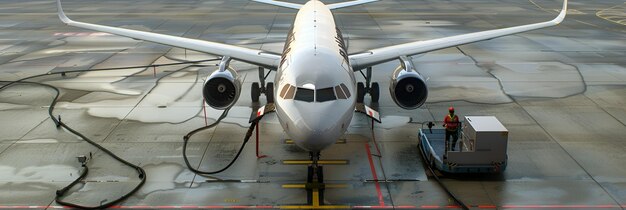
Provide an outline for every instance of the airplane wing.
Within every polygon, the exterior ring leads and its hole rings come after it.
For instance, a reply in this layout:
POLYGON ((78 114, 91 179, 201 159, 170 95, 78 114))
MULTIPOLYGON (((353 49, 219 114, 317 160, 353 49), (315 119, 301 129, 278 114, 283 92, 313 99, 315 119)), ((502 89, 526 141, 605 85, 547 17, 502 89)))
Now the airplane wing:
MULTIPOLYGON (((377 1, 379 0, 354 0, 352 1, 342 2, 338 3, 330 4, 327 5, 329 9, 333 10, 334 9, 338 9, 353 6, 364 4, 377 1)), ((260 3, 264 3, 277 6, 294 9, 299 9, 303 6, 300 4, 292 3, 274 0, 251 0, 260 3)))
POLYGON ((60 0, 57 0, 58 11, 58 15, 62 22, 67 25, 98 31, 109 33, 126 37, 158 43, 171 46, 189 49, 214 55, 225 56, 229 56, 236 60, 238 60, 272 69, 277 69, 280 59, 280 55, 260 50, 256 50, 237 46, 213 42, 161 34, 114 27, 100 25, 74 21, 68 18, 63 11, 60 0))
POLYGON ((346 7, 354 6, 368 3, 377 1, 379 0, 356 0, 352 1, 338 3, 330 4, 327 5, 329 9, 333 10, 334 9, 338 9, 346 7))
POLYGON ((298 4, 285 2, 273 0, 251 0, 256 2, 263 3, 278 6, 288 8, 295 9, 299 9, 303 6, 300 4, 298 4))
POLYGON ((495 38, 534 30, 557 25, 563 21, 566 15, 567 7, 567 0, 564 0, 562 9, 559 15, 554 19, 549 21, 513 27, 478 32, 447 37, 423 41, 419 41, 402 44, 369 50, 361 53, 350 55, 349 58, 352 66, 355 71, 358 71, 371 66, 397 59, 401 56, 408 56, 415 55, 432 51, 461 45, 495 38))

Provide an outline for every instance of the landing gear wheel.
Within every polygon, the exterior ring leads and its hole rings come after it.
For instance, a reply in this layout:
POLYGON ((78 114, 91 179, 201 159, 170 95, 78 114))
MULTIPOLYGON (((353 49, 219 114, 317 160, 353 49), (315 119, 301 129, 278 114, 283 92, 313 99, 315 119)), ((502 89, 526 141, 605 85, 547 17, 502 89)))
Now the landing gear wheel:
POLYGON ((363 83, 362 82, 358 82, 357 85, 357 103, 362 103, 364 102, 364 98, 366 93, 365 91, 365 87, 363 83))
POLYGON ((268 82, 265 91, 266 91, 265 93, 267 101, 267 103, 274 103, 274 94, 273 96, 274 90, 274 83, 272 82, 268 82))
POLYGON ((371 101, 374 102, 378 102, 380 97, 379 86, 380 85, 376 82, 374 82, 371 87, 370 90, 371 101))
POLYGON ((252 82, 251 92, 251 96, 252 102, 259 102, 259 98, 261 93, 261 89, 260 88, 259 83, 255 82, 253 84, 252 82))

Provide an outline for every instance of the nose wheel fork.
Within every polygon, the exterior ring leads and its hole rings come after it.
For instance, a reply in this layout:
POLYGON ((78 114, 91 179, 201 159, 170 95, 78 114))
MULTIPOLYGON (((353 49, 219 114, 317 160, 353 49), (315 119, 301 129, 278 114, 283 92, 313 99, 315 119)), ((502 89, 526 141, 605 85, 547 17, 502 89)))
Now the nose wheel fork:
POLYGON ((258 70, 259 82, 254 82, 252 83, 251 92, 251 98, 253 103, 258 103, 261 94, 265 94, 267 101, 267 103, 274 103, 274 84, 271 82, 266 83, 265 81, 269 75, 271 71, 267 71, 267 73, 265 73, 265 69, 263 67, 259 67, 258 70))
POLYGON ((323 167, 317 164, 320 158, 320 152, 310 152, 310 156, 312 163, 308 166, 307 181, 306 185, 307 195, 307 203, 310 205, 317 206, 324 203, 324 193, 325 185, 323 179, 323 167))
POLYGON ((369 94, 371 98, 371 102, 377 102, 379 101, 380 95, 379 84, 376 82, 371 82, 372 76, 372 67, 368 67, 365 74, 364 75, 363 70, 360 70, 361 75, 362 74, 366 81, 365 83, 359 82, 357 84, 357 103, 363 103, 365 95, 369 94))

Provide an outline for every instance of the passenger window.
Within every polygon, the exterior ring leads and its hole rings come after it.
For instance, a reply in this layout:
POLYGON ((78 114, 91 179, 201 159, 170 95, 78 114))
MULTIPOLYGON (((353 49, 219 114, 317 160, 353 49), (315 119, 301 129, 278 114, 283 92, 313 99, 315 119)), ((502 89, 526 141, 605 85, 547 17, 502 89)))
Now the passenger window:
POLYGON ((323 102, 327 101, 336 100, 336 99, 333 88, 332 87, 328 88, 320 89, 316 90, 316 101, 319 102, 323 102))
POLYGON ((342 91, 340 86, 336 86, 335 89, 336 94, 338 99, 347 99, 347 98, 343 91, 342 91))
POLYGON ((314 90, 310 89, 302 88, 297 88, 297 91, 294 99, 296 100, 308 102, 313 102, 314 100, 314 90))
POLYGON ((343 84, 340 84, 341 87, 346 96, 346 98, 350 98, 351 95, 348 89, 345 84, 341 83, 343 84))

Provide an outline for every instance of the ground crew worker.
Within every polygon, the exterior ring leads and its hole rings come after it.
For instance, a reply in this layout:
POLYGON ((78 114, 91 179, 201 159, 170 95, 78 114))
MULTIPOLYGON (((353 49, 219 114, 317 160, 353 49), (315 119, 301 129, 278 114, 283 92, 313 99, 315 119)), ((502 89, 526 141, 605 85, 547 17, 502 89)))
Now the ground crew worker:
POLYGON ((444 119, 444 125, 442 125, 446 128, 445 137, 445 147, 446 151, 450 150, 453 151, 455 150, 455 146, 458 140, 458 135, 459 121, 458 116, 454 114, 455 110, 454 111, 454 107, 449 107, 449 113, 444 119), (452 143, 450 146, 450 136, 452 136, 452 143), (451 145, 451 150, 450 148, 451 145))

